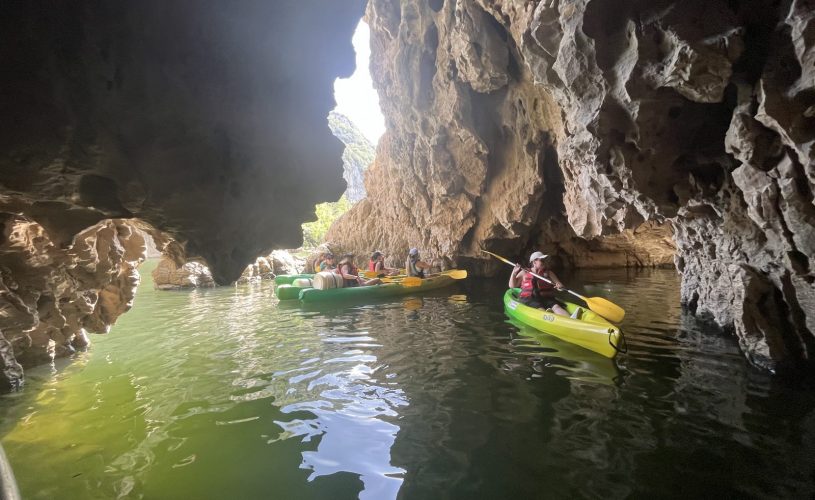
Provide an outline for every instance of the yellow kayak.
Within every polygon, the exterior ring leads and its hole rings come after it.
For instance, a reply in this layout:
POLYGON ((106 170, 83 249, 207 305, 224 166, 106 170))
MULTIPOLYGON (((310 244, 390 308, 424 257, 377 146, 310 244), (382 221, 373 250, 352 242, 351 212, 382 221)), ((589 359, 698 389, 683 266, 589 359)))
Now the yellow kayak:
MULTIPOLYGON (((506 313, 512 318, 535 329, 588 349, 609 358, 614 358, 618 352, 625 352, 625 343, 621 329, 583 306, 580 320, 558 315, 550 311, 529 307, 521 303, 518 298, 519 289, 509 289, 504 296, 504 302, 506 313)), ((580 306, 566 302, 568 311, 572 313, 580 306)))

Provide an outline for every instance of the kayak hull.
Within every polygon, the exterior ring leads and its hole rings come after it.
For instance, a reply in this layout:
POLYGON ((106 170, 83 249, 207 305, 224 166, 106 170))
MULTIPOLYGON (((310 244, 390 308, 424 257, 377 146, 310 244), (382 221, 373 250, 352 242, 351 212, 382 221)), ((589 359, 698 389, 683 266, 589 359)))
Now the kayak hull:
POLYGON ((452 284, 455 280, 449 276, 441 275, 423 279, 419 286, 406 286, 400 283, 386 283, 377 285, 321 290, 310 288, 302 290, 299 295, 300 300, 305 303, 313 303, 337 301, 354 301, 418 293, 441 288, 452 284))
POLYGON ((304 288, 295 286, 288 284, 281 284, 275 288, 275 293, 278 299, 282 301, 289 300, 295 300, 299 299, 299 294, 304 288))
MULTIPOLYGON (((585 307, 580 320, 558 315, 548 310, 543 310, 527 306, 521 303, 518 298, 519 289, 508 289, 504 296, 504 303, 506 314, 513 319, 540 331, 585 348, 609 358, 614 358, 618 352, 622 342, 622 334, 619 328, 585 307)), ((567 308, 571 314, 579 306, 567 302, 567 308)))
POLYGON ((278 275, 274 277, 275 286, 286 285, 291 285, 294 280, 302 278, 308 279, 312 279, 314 275, 312 274, 291 274, 287 275, 278 275))

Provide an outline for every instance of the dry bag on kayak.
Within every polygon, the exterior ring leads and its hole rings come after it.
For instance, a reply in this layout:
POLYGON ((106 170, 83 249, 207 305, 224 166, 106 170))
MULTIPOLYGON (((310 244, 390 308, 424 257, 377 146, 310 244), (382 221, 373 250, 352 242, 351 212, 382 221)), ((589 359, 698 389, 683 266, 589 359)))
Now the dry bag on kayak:
POLYGON ((313 288, 321 290, 336 288, 342 288, 345 283, 341 275, 332 272, 324 271, 314 275, 313 282, 313 288))
POLYGON ((298 278, 294 280, 293 279, 292 286, 296 287, 305 288, 309 288, 313 286, 312 281, 312 279, 306 278, 298 278))

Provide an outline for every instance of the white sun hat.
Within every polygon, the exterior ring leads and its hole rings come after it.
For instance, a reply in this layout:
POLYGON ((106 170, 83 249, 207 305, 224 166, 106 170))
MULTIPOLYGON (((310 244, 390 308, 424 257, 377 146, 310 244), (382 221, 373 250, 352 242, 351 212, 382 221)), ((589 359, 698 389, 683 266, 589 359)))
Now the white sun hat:
POLYGON ((541 253, 543 252, 536 251, 530 256, 529 261, 530 264, 539 259, 545 259, 549 257, 549 255, 545 254, 541 253))

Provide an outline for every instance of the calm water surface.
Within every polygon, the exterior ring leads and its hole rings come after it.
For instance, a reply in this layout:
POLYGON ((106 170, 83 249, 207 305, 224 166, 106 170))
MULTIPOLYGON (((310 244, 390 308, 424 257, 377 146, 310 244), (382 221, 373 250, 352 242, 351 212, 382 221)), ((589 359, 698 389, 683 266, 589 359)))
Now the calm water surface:
POLYGON ((109 336, 94 336, 92 349, 56 366, 29 370, 25 391, 0 398, 0 433, 25 498, 221 498, 340 499, 437 498, 810 497, 815 494, 815 397, 811 391, 787 387, 746 366, 733 339, 718 335, 678 310, 678 279, 674 271, 607 271, 570 276, 568 284, 591 295, 606 295, 629 311, 624 326, 631 351, 614 361, 507 322, 501 303, 503 281, 472 280, 430 295, 321 311, 279 306, 269 283, 191 292, 155 292, 147 271, 133 310, 121 318, 109 336))

